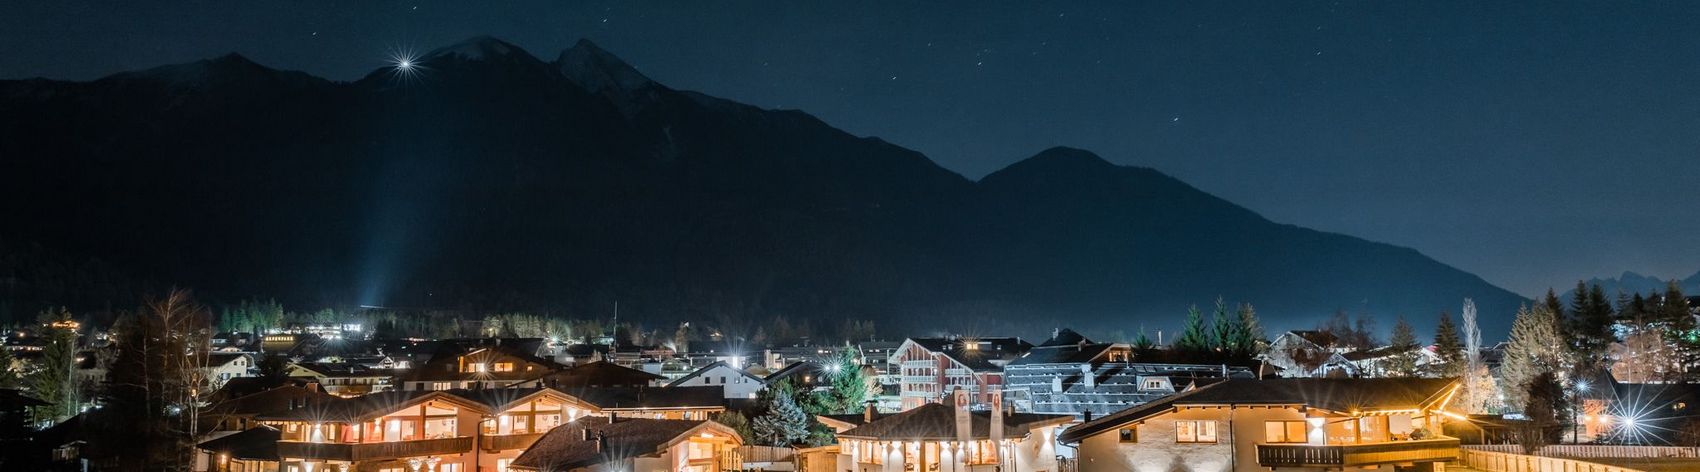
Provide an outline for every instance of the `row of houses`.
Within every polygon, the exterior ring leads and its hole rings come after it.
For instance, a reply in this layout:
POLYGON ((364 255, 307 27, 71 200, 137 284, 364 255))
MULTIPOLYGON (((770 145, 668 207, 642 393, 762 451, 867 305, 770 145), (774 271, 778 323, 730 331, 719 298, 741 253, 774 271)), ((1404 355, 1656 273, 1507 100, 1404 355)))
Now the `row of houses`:
POLYGON ((957 391, 967 392, 970 409, 989 408, 992 402, 1007 402, 1016 412, 1075 415, 1083 418, 1113 412, 1169 395, 1202 379, 1249 378, 1256 376, 1249 368, 1236 366, 1137 362, 1130 344, 1095 342, 1070 329, 1059 329, 1048 339, 1036 346, 1019 338, 909 338, 893 352, 890 364, 899 371, 895 376, 902 411, 941 402, 957 391))
POLYGON ((562 437, 585 436, 609 445, 597 452, 624 452, 622 460, 601 461, 628 470, 656 470, 632 468, 655 458, 667 463, 714 459, 690 470, 723 470, 724 450, 743 445, 734 430, 707 420, 709 415, 726 410, 717 390, 704 387, 607 387, 572 393, 547 387, 396 391, 345 398, 325 393, 314 384, 282 386, 220 402, 201 417, 212 438, 199 442, 197 470, 225 472, 406 471, 461 472, 466 471, 559 470, 556 465, 584 461, 562 437), (545 440, 545 446, 528 456, 534 445, 545 440))

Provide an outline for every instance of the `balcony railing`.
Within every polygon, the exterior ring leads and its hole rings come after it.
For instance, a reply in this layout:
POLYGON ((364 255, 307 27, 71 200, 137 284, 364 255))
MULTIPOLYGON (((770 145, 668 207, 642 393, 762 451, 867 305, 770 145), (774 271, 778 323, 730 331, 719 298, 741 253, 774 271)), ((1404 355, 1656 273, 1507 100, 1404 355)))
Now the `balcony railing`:
POLYGON ((472 436, 436 439, 371 443, 317 443, 282 441, 278 442, 278 453, 280 457, 358 462, 443 454, 454 454, 471 452, 473 440, 472 436))
POLYGON ((1267 467, 1322 467, 1333 466, 1344 467, 1379 464, 1448 461, 1455 460, 1459 455, 1459 440, 1454 438, 1396 441, 1360 444, 1339 445, 1279 444, 1257 444, 1257 454, 1259 465, 1267 467))
POLYGON ((497 452, 507 450, 515 450, 528 448, 540 438, 545 433, 531 433, 527 434, 491 435, 481 436, 479 440, 481 449, 488 452, 497 452))

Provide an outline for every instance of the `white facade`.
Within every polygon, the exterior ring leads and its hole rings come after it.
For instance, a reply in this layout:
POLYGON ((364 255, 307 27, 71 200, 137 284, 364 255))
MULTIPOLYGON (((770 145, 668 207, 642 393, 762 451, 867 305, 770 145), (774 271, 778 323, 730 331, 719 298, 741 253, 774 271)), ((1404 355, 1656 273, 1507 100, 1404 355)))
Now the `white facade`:
POLYGON ((759 378, 723 362, 716 362, 669 384, 668 387, 685 386, 710 386, 722 388, 723 398, 732 399, 755 399, 765 387, 764 382, 759 378))

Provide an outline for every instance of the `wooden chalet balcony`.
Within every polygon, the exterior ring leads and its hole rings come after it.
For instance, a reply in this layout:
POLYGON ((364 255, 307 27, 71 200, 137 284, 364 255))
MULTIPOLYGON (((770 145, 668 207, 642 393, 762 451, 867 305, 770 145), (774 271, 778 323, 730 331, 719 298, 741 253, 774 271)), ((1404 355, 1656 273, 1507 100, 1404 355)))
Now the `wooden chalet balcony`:
POLYGON ((528 434, 493 435, 484 435, 479 438, 480 448, 485 451, 490 452, 497 452, 507 450, 515 450, 528 448, 540 438, 545 433, 530 433, 528 434))
POLYGON ((1424 462, 1453 461, 1459 456, 1459 440, 1455 438, 1441 438, 1437 439, 1412 440, 1343 445, 1275 444, 1257 444, 1258 465, 1268 467, 1346 467, 1367 465, 1424 462))
POLYGON ((454 437, 450 438, 372 443, 318 443, 283 441, 278 442, 279 457, 347 461, 354 462, 391 459, 442 454, 454 454, 471 452, 473 437, 454 437))

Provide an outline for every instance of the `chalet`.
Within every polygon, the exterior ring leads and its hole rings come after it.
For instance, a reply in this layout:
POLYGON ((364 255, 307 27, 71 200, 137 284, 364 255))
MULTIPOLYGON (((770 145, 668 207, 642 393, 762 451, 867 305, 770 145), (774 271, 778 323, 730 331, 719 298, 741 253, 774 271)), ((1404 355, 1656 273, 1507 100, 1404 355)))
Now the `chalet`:
POLYGON ((1134 363, 1132 346, 1116 343, 1096 343, 1071 330, 1062 329, 1055 332, 1051 339, 1034 348, 1026 355, 1004 366, 1003 390, 1006 402, 1019 412, 1100 416, 1158 399, 1185 390, 1199 382, 1211 382, 1226 377, 1250 378, 1254 376, 1247 368, 1216 365, 1134 363))
POLYGON ((900 370, 899 393, 902 399, 901 408, 906 410, 928 403, 941 402, 947 393, 959 389, 967 390, 970 404, 983 405, 991 402, 991 388, 1003 384, 1003 366, 1027 353, 1033 346, 1019 338, 908 338, 892 355, 891 363, 896 364, 900 370))
POLYGON ((1436 470, 1436 464, 1453 460, 1458 456, 1459 440, 1439 435, 1447 418, 1462 417, 1445 409, 1458 388, 1455 379, 1228 379, 1082 423, 1063 432, 1058 441, 1076 447, 1079 470, 1126 471, 1254 472, 1278 468, 1351 471, 1371 469, 1436 470))
POLYGON ((958 390, 943 403, 927 403, 900 413, 884 415, 875 412, 871 405, 860 415, 827 415, 818 417, 820 421, 836 430, 837 447, 803 455, 809 470, 853 470, 863 472, 934 471, 993 471, 998 470, 1059 471, 1054 439, 1058 427, 1074 420, 1073 415, 1052 415, 1008 412, 993 401, 989 411, 969 411, 967 390, 958 390), (834 463, 830 469, 812 464, 834 463))
POLYGON ((345 397, 352 397, 392 390, 391 380, 395 373, 390 370, 373 369, 364 364, 350 363, 304 363, 291 364, 287 371, 287 376, 293 379, 299 379, 317 383, 329 394, 345 397))
POLYGON ((723 397, 722 389, 716 386, 682 386, 678 387, 611 387, 576 389, 570 389, 566 392, 581 400, 597 415, 626 418, 678 419, 695 420, 707 419, 712 415, 726 410, 727 399, 723 397))
POLYGON ((549 431, 511 462, 498 464, 497 470, 551 472, 606 471, 649 471, 714 472, 745 469, 737 452, 742 443, 739 434, 729 427, 706 420, 630 419, 612 418, 587 418, 549 431))
POLYGON ((519 384, 524 387, 548 387, 568 391, 609 387, 631 387, 661 386, 665 378, 659 375, 603 361, 597 361, 582 364, 547 374, 537 379, 519 384))
POLYGON ((481 470, 500 470, 547 431, 590 414, 592 409, 577 399, 550 389, 496 389, 473 391, 399 391, 368 395, 356 398, 323 397, 307 401, 289 401, 285 407, 252 416, 259 424, 197 445, 214 472, 285 471, 303 472, 341 470, 467 472, 481 470))
POLYGON ((667 387, 707 386, 721 388, 724 399, 754 399, 765 386, 764 379, 732 366, 724 361, 717 361, 669 383, 667 387))
POLYGON ((498 342, 493 344, 482 345, 459 343, 444 343, 430 359, 417 367, 402 382, 403 390, 418 391, 480 388, 502 388, 537 380, 565 368, 561 365, 536 355, 534 350, 498 342))

